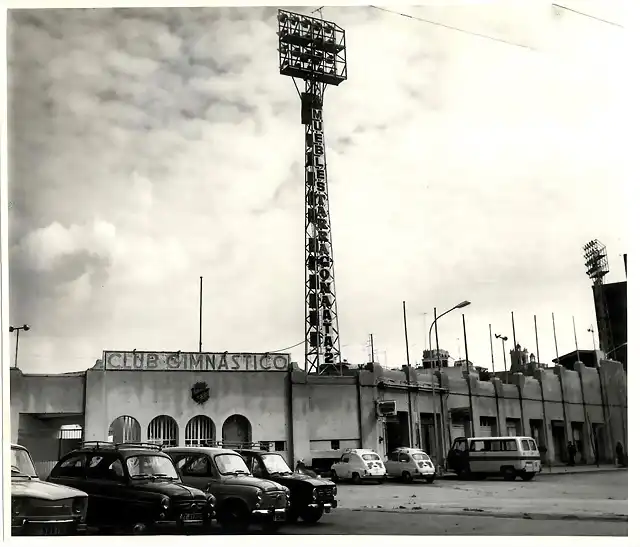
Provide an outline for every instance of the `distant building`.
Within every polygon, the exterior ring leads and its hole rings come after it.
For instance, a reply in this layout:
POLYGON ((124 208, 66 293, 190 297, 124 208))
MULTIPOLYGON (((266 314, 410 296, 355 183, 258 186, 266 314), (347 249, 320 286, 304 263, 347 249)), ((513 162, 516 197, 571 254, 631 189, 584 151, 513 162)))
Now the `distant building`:
POLYGON ((440 368, 449 366, 450 354, 447 350, 441 349, 437 350, 424 350, 423 352, 422 367, 427 369, 434 368, 440 368))

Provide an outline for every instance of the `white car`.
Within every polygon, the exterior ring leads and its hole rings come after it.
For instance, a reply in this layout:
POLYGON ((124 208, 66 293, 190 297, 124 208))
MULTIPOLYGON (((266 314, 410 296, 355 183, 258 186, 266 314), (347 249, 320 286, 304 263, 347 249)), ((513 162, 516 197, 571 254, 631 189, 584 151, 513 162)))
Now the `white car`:
POLYGON ((389 478, 398 478, 408 483, 416 479, 422 479, 430 484, 434 482, 436 475, 436 470, 429 456, 423 451, 419 449, 402 447, 397 449, 391 453, 388 459, 385 463, 389 478))
POLYGON ((363 480, 376 480, 381 484, 386 477, 386 468, 381 458, 375 451, 368 449, 347 449, 343 454, 340 460, 332 465, 331 470, 332 480, 335 482, 339 480, 351 480, 355 483, 359 483, 363 480))

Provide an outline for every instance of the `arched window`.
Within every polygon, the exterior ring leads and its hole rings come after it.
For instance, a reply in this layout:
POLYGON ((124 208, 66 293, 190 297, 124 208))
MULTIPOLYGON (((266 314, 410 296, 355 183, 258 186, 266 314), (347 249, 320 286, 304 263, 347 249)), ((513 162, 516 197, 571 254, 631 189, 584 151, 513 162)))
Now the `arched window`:
POLYGON ((222 430, 222 439, 224 443, 242 445, 251 442, 251 425, 247 418, 238 414, 236 414, 231 416, 224 422, 222 430))
POLYGON ((147 436, 148 442, 158 444, 162 446, 178 446, 178 427, 176 422, 172 417, 165 415, 161 415, 156 417, 149 423, 147 436))
POLYGON ((215 439, 215 425, 210 417, 203 415, 198 415, 189 420, 186 426, 185 433, 185 446, 212 446, 215 439))
POLYGON ((111 423, 108 434, 109 438, 108 440, 115 443, 137 442, 141 442, 141 427, 139 423, 134 417, 123 415, 117 418, 111 423))

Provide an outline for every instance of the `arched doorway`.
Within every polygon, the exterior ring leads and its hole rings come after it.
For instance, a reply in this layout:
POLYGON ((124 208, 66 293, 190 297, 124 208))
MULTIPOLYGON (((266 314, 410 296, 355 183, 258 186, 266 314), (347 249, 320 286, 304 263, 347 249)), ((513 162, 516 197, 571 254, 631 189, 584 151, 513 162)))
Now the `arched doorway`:
POLYGON ((139 423, 134 417, 123 415, 117 418, 111 423, 108 434, 108 441, 115 443, 141 442, 141 427, 139 423))
POLYGON ((251 425, 247 418, 239 414, 235 414, 227 418, 223 425, 222 432, 222 439, 224 443, 233 444, 247 444, 251 442, 251 425))
POLYGON ((212 419, 204 415, 198 415, 189 420, 186 426, 185 433, 185 446, 212 446, 215 440, 215 425, 212 419))
POLYGON ((165 415, 161 415, 156 417, 149 423, 147 435, 148 442, 157 444, 165 447, 178 446, 178 427, 176 421, 172 417, 165 415))

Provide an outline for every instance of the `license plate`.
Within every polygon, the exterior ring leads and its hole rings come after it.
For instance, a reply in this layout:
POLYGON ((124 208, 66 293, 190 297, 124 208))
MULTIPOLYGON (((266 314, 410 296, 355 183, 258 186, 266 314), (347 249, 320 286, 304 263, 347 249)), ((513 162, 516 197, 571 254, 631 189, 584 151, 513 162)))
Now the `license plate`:
POLYGON ((184 514, 182 518, 183 522, 188 523, 199 523, 203 522, 203 517, 201 514, 193 513, 187 513, 189 514, 184 514))
POLYGON ((274 513, 274 521, 285 521, 285 514, 283 513, 274 513))
POLYGON ((41 529, 41 534, 45 536, 57 536, 62 535, 62 527, 53 525, 44 525, 41 529))
POLYGON ((533 467, 534 467, 532 463, 526 463, 525 465, 525 469, 528 471, 533 471, 533 467))

